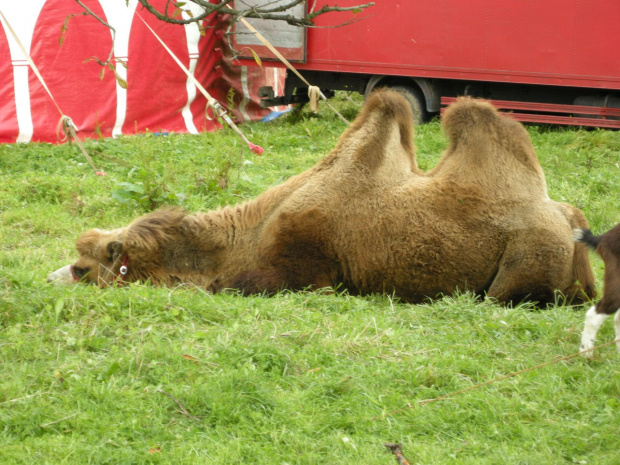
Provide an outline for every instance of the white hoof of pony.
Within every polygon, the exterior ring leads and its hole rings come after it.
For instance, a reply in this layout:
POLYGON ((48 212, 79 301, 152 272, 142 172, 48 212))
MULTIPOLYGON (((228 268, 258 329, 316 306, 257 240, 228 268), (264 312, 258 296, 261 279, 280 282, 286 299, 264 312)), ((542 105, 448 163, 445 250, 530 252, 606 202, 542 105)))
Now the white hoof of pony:
POLYGON ((47 283, 60 284, 73 284, 75 281, 71 269, 72 265, 67 265, 49 274, 47 278, 47 283))
POLYGON ((587 344, 589 345, 582 344, 579 352, 583 352, 581 355, 585 358, 593 358, 594 354, 594 351, 592 350, 594 346, 593 344, 587 344), (588 350, 585 353, 584 351, 588 350))

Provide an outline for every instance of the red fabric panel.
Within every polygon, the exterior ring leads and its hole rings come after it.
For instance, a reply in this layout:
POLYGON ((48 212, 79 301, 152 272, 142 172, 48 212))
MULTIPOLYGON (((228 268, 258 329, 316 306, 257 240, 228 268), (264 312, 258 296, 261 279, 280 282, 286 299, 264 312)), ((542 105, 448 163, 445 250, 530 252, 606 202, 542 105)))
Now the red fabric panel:
MULTIPOLYGON (((220 88, 213 86, 214 81, 221 71, 216 67, 221 58, 221 51, 219 54, 216 49, 221 49, 223 45, 221 38, 212 27, 205 28, 205 35, 200 38, 198 46, 199 52, 199 56, 194 74, 196 78, 212 97, 221 102, 225 101, 225 95, 220 88)), ((190 107, 195 127, 199 131, 210 131, 219 128, 220 126, 215 119, 210 120, 205 117, 205 111, 207 104, 206 98, 198 90, 196 97, 190 107)), ((212 113, 209 109, 208 117, 212 118, 212 113)), ((211 25, 211 21, 204 24, 211 25)))
POLYGON ((18 135, 19 131, 16 113, 14 83, 12 64, 7 38, 2 28, 0 26, 0 94, 2 97, 0 100, 0 143, 10 142, 14 142, 18 135))
MULTIPOLYGON (((189 129, 181 112, 188 102, 187 77, 138 17, 133 17, 130 31, 123 30, 122 38, 129 36, 128 50, 127 91, 117 96, 118 87, 113 72, 108 68, 100 80, 101 66, 88 58, 95 56, 104 61, 109 56, 112 46, 111 32, 95 19, 85 15, 77 3, 64 0, 47 0, 38 16, 31 43, 30 53, 62 112, 72 118, 79 131, 79 137, 111 136, 117 117, 117 98, 127 106, 125 114, 121 103, 119 117, 124 117, 122 131, 126 135, 147 130, 185 132, 189 129), (59 40, 63 23, 72 14, 69 25, 61 47, 59 40)), ((190 64, 189 50, 199 53, 192 56, 192 63, 196 60, 195 76, 214 98, 228 108, 227 93, 231 87, 235 93, 235 109, 231 114, 241 121, 245 120, 238 111, 239 104, 250 119, 257 119, 269 111, 259 108, 256 90, 273 79, 272 71, 248 70, 250 95, 244 95, 244 87, 240 81, 241 67, 222 62, 221 50, 226 49, 221 34, 226 26, 220 16, 210 19, 197 47, 188 48, 186 27, 162 23, 139 6, 137 11, 153 28, 186 66, 190 64)), ((31 116, 33 125, 33 141, 59 142, 55 132, 61 114, 33 72, 28 68, 28 87, 30 107, 20 109, 27 121, 31 116)), ((14 66, 11 60, 7 39, 0 29, 0 142, 14 142, 19 133, 14 82, 14 66)), ((187 114, 198 131, 209 131, 220 127, 217 122, 205 118, 206 99, 197 91, 187 114)), ((100 17, 107 20, 99 0, 84 0, 85 4, 100 17)), ((29 28, 19 28, 19 21, 14 21, 17 32, 25 42, 31 32, 29 28)), ((125 3, 121 1, 112 20, 116 20, 124 14, 125 3)), ((22 14, 26 16, 38 14, 25 8, 22 14)), ((157 6, 164 8, 166 0, 157 0, 157 6)), ((21 81, 17 92, 27 87, 21 81)), ((129 27, 127 22, 120 21, 120 27, 129 27)), ((131 16, 134 11, 127 7, 126 14, 131 16)), ((196 33, 190 40, 199 40, 196 33)))
MULTIPOLYGON (((219 39, 215 44, 221 51, 223 58, 219 58, 209 84, 220 92, 220 97, 216 97, 229 111, 234 120, 238 122, 246 121, 246 115, 252 120, 257 120, 269 113, 270 109, 261 108, 257 90, 262 86, 273 85, 273 68, 268 67, 250 66, 242 67, 237 60, 232 60, 232 53, 221 39, 231 20, 230 15, 217 15, 218 27, 215 32, 215 37, 219 39), (242 77, 245 73, 245 83, 242 77)), ((280 73, 282 80, 282 87, 284 82, 285 70, 280 73)))
MULTIPOLYGON (((31 56, 62 112, 70 117, 78 128, 80 137, 95 137, 97 128, 105 136, 110 136, 115 121, 116 105, 115 78, 109 69, 100 80, 101 67, 94 61, 85 62, 89 57, 96 56, 103 60, 107 59, 112 46, 111 32, 92 17, 82 15, 82 10, 78 4, 64 0, 47 0, 38 19, 32 41, 31 56), (63 44, 59 45, 60 27, 67 16, 73 13, 80 14, 70 20, 63 44)), ((57 123, 60 117, 59 112, 31 69, 29 79, 33 128, 33 141, 55 141, 57 123)), ((100 17, 105 18, 98 0, 84 0, 85 4, 100 17)))
POLYGON ((258 94, 258 88, 267 85, 272 85, 269 81, 268 76, 273 72, 272 68, 262 68, 251 66, 246 66, 246 84, 249 95, 246 95, 242 78, 242 67, 234 64, 227 59, 221 62, 222 73, 215 82, 214 85, 222 90, 224 97, 221 101, 226 103, 226 107, 229 108, 228 97, 231 94, 233 103, 229 109, 237 122, 244 122, 246 118, 243 113, 249 116, 252 120, 259 119, 269 113, 271 109, 265 109, 260 107, 260 101, 257 96, 258 94))
MULTIPOLYGON (((189 57, 185 32, 183 27, 162 22, 158 20, 139 6, 134 17, 129 38, 127 111, 122 133, 129 134, 146 131, 159 132, 163 131, 188 132, 181 111, 189 98, 186 89, 187 76, 137 16, 138 13, 160 37, 185 66, 189 67, 189 57)), ((151 3, 157 8, 165 5, 165 0, 159 0, 151 3)))

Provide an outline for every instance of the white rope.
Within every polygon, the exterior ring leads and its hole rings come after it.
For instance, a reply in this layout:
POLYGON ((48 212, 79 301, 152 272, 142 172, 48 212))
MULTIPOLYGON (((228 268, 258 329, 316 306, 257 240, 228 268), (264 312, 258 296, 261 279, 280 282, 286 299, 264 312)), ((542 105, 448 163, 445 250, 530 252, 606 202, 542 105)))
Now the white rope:
POLYGON ((249 141, 238 128, 235 123, 231 120, 226 111, 215 98, 212 97, 189 70, 177 57, 165 43, 148 24, 136 10, 135 13, 169 54, 177 64, 181 68, 207 100, 208 105, 213 109, 215 115, 225 120, 228 125, 244 140, 252 152, 259 154, 263 153, 262 147, 254 144, 249 141))
POLYGON ((60 130, 61 126, 65 134, 69 134, 69 142, 73 137, 81 151, 97 175, 105 176, 104 172, 98 170, 77 136, 76 128, 71 119, 71 118, 64 114, 57 103, 34 62, 29 54, 26 50, 16 33, 5 16, 0 9, 0 14, 10 32, 29 64, 31 68, 54 104, 58 110, 61 116, 57 128, 57 137, 62 140, 60 137, 60 130))
MULTIPOLYGON (((303 82, 307 85, 310 93, 312 88, 312 92, 315 93, 317 89, 319 95, 326 103, 340 118, 344 122, 348 125, 350 123, 331 105, 326 97, 319 88, 310 84, 291 64, 275 47, 241 16, 240 20, 265 46, 303 82)), ((318 105, 315 100, 316 107, 318 111, 318 105)), ((311 99, 311 107, 313 105, 311 99)))

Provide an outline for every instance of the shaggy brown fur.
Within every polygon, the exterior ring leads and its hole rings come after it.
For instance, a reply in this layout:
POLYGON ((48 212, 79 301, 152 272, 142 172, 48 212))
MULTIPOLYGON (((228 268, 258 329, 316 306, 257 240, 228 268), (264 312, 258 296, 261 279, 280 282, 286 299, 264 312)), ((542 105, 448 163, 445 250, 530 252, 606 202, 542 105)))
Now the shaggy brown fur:
POLYGON ((216 292, 225 288, 237 288, 245 294, 342 285, 352 292, 363 294, 388 292, 412 303, 465 289, 506 301, 528 299, 544 302, 554 301, 556 290, 570 296, 594 297, 593 279, 585 246, 572 242, 571 229, 588 225, 578 209, 548 199, 544 176, 526 130, 518 123, 499 114, 489 103, 463 98, 448 109, 442 123, 450 144, 437 167, 427 174, 418 170, 413 143, 413 122, 410 107, 398 93, 386 90, 373 93, 352 125, 344 132, 334 150, 310 169, 246 203, 200 214, 186 215, 177 210, 162 210, 146 215, 125 228, 110 232, 88 231, 78 241, 79 260, 73 265, 88 282, 107 283, 117 275, 122 255, 129 257, 128 281, 149 279, 157 284, 192 283, 216 292), (109 242, 123 244, 110 252, 109 242))

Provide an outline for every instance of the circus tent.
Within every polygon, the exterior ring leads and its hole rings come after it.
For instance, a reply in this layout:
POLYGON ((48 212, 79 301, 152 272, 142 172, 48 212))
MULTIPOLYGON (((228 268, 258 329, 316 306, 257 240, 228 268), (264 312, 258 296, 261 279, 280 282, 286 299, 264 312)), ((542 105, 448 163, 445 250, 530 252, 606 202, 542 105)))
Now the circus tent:
MULTIPOLYGON (((84 10, 75 2, 64 0, 31 0, 24 2, 0 0, 0 87, 0 142, 59 141, 57 127, 62 114, 70 117, 81 138, 141 133, 146 131, 192 133, 214 130, 219 124, 206 114, 206 100, 142 21, 143 18, 214 98, 231 111, 237 121, 256 120, 269 112, 258 105, 258 87, 266 85, 277 87, 283 83, 284 73, 279 69, 239 66, 223 58, 225 48, 223 40, 224 27, 217 18, 211 18, 202 36, 196 25, 171 25, 157 20, 134 1, 116 0, 81 0, 87 7, 115 29, 114 41, 112 31, 92 16, 84 15, 84 10), (20 43, 34 62, 49 90, 50 96, 29 65, 20 43), (111 56, 110 66, 101 66, 94 58, 104 62, 111 56)), ((153 4, 162 8, 167 1, 161 0, 153 4)))

